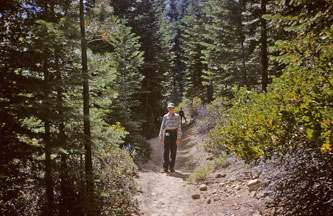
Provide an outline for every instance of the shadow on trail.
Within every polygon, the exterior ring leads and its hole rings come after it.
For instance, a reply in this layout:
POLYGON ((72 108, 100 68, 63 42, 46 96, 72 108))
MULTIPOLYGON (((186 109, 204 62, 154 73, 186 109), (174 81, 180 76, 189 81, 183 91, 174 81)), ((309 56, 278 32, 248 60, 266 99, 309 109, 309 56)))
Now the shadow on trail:
POLYGON ((171 173, 167 173, 168 176, 179 178, 183 180, 184 181, 186 181, 189 176, 189 174, 185 174, 175 171, 177 172, 171 173))

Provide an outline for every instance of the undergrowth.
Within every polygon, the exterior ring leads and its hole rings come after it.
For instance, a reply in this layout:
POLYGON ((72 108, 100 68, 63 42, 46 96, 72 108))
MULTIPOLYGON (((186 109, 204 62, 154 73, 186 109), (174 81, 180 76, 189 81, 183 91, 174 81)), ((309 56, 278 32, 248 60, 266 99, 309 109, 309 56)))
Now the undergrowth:
POLYGON ((195 169, 191 175, 189 176, 187 180, 192 183, 196 182, 200 182, 205 180, 208 176, 210 172, 214 170, 214 163, 211 162, 196 168, 195 169))
POLYGON ((202 166, 195 168, 193 172, 188 178, 187 180, 192 183, 199 182, 201 182, 207 179, 208 178, 210 173, 217 170, 228 167, 230 164, 230 162, 226 154, 224 153, 222 153, 219 157, 215 158, 214 159, 213 161, 206 164, 202 166))

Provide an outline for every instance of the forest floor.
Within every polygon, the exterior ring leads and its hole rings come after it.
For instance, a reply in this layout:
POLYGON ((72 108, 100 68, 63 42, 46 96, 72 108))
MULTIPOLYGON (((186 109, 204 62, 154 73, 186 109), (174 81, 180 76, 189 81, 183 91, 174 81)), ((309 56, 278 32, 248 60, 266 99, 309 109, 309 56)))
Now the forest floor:
POLYGON ((230 165, 225 168, 221 168, 211 173, 205 181, 198 183, 190 183, 187 179, 196 167, 201 166, 212 160, 212 156, 203 150, 205 134, 199 132, 195 123, 191 123, 183 127, 183 134, 182 141, 178 148, 175 169, 176 173, 166 173, 162 172, 162 159, 163 145, 159 144, 158 138, 149 140, 152 148, 151 158, 142 168, 139 172, 136 181, 139 192, 136 197, 139 205, 139 213, 136 215, 159 216, 200 216, 211 216, 215 215, 222 216, 248 216, 271 215, 270 210, 265 208, 265 200, 269 199, 268 193, 262 191, 257 187, 249 193, 249 181, 255 179, 262 183, 266 181, 264 179, 258 180, 259 175, 256 171, 235 158, 230 158, 230 165), (200 191, 203 183, 207 186, 207 190, 200 191), (201 197, 196 199, 191 198, 194 194, 201 197))

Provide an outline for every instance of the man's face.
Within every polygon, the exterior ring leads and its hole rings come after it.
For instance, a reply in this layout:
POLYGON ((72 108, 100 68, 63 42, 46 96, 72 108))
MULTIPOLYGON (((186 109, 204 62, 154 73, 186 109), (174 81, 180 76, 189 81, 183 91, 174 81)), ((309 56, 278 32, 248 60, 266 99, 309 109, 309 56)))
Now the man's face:
POLYGON ((170 113, 174 113, 174 109, 176 108, 173 107, 168 107, 169 114, 170 113))

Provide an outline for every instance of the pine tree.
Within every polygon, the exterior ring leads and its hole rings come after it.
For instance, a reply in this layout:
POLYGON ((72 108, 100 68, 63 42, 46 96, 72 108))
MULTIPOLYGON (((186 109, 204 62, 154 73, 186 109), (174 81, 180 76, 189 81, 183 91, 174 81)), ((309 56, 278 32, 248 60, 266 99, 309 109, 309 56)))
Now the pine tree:
POLYGON ((115 99, 110 108, 110 112, 108 116, 107 122, 113 123, 120 122, 122 123, 126 130, 133 134, 140 132, 141 121, 133 110, 139 106, 141 106, 140 102, 137 98, 137 96, 140 92, 141 83, 144 77, 139 71, 140 68, 143 63, 143 53, 140 49, 139 37, 135 36, 131 31, 131 27, 127 27, 123 22, 119 27, 118 31, 112 35, 110 42, 113 48, 113 51, 110 55, 110 66, 116 76, 115 80, 111 81, 110 83, 113 89, 118 92, 117 98, 115 99))
POLYGON ((260 1, 261 11, 261 21, 260 19, 261 25, 261 54, 262 78, 262 90, 265 91, 266 91, 268 83, 268 53, 267 34, 267 25, 266 21, 263 17, 267 12, 266 8, 267 4, 267 2, 266 0, 262 0, 260 1))
POLYGON ((204 59, 208 66, 208 70, 205 71, 205 77, 210 84, 213 85, 215 97, 222 96, 231 96, 231 89, 233 85, 242 86, 246 86, 250 88, 256 88, 258 84, 259 71, 261 70, 260 63, 258 56, 259 52, 258 48, 260 40, 260 36, 257 32, 259 31, 258 26, 259 23, 260 9, 257 4, 253 4, 253 2, 241 1, 237 2, 233 1, 223 1, 211 0, 206 4, 204 9, 211 21, 206 24, 205 28, 208 33, 204 35, 206 39, 204 54, 204 59))
POLYGON ((211 91, 209 91, 210 85, 208 82, 208 88, 204 87, 204 83, 207 83, 205 78, 203 75, 205 70, 207 70, 207 64, 203 60, 203 52, 206 48, 202 45, 206 42, 206 39, 202 36, 206 34, 206 30, 204 29, 204 25, 208 20, 205 13, 202 11, 203 7, 204 1, 192 0, 189 5, 187 14, 182 21, 183 23, 182 29, 184 32, 182 36, 182 45, 184 62, 186 69, 184 78, 185 92, 185 96, 190 99, 197 97, 201 99, 206 102, 211 99, 211 91))
MULTIPOLYGON (((69 58, 72 62, 74 50, 70 50, 73 45, 72 40, 64 34, 64 20, 60 21, 62 16, 55 8, 54 3, 42 2, 33 2, 23 5, 15 1, 1 14, 10 13, 21 22, 13 22, 4 19, 3 25, 16 26, 8 35, 6 42, 8 47, 15 48, 15 55, 11 54, 3 61, 7 66, 3 71, 7 81, 4 87, 5 91, 15 86, 15 94, 12 90, 11 97, 1 94, 1 98, 8 98, 4 109, 10 108, 9 114, 14 112, 17 106, 17 111, 14 116, 16 120, 8 118, 9 122, 4 124, 5 128, 17 121, 15 136, 5 142, 5 146, 10 146, 16 143, 20 144, 13 148, 9 148, 3 152, 20 160, 12 165, 20 163, 20 172, 29 174, 24 177, 34 179, 31 191, 25 189, 29 184, 24 181, 18 184, 18 190, 33 194, 37 197, 41 197, 42 202, 33 202, 27 198, 26 203, 40 203, 45 206, 38 207, 45 213, 55 212, 55 188, 58 182, 53 176, 56 175, 56 162, 50 158, 51 154, 57 154, 62 143, 56 126, 60 122, 70 121, 73 109, 62 109, 58 106, 55 93, 57 89, 66 87, 62 81, 55 79, 56 75, 55 71, 61 71, 64 77, 68 75, 76 76, 75 69, 67 64, 69 58), (39 184, 46 188, 45 200, 40 189, 39 184), (38 6, 43 10, 37 12, 32 10, 38 6), (25 156, 20 156, 17 152, 26 152, 25 156), (40 174, 45 172, 45 178, 40 174), (45 152, 45 157, 40 156, 45 152), (11 37, 17 34, 17 38, 11 37)), ((15 206, 7 209, 5 214, 11 214, 16 211, 24 215, 28 211, 37 211, 37 207, 31 204, 27 205, 23 208, 18 206, 25 202, 13 198, 8 202, 13 202, 15 206)), ((22 177, 18 173, 12 178, 17 180, 22 177)), ((4 165, 12 163, 8 157, 4 165)), ((8 174, 16 169, 7 170, 8 174)), ((66 5, 67 0, 60 6, 66 5)), ((7 129, 6 133, 11 134, 7 129)), ((65 100, 62 105, 66 105, 65 100)), ((7 49, 9 54, 11 50, 7 49)))
POLYGON ((29 116, 32 112, 26 113, 30 110, 22 105, 29 100, 29 90, 25 83, 32 83, 33 78, 29 77, 23 75, 20 69, 27 62, 26 58, 21 57, 26 56, 22 47, 27 45, 26 41, 20 40, 20 37, 26 35, 28 30, 24 25, 25 20, 18 14, 24 12, 21 1, 8 1, 1 2, 0 13, 0 26, 1 30, 0 37, 1 42, 0 47, 1 52, 0 59, 1 64, 0 67, 1 78, 0 87, 0 134, 1 138, 0 153, 0 199, 2 203, 0 210, 0 215, 10 215, 15 214, 17 208, 21 208, 20 213, 24 214, 26 209, 25 207, 27 203, 19 200, 19 192, 27 182, 29 178, 33 177, 35 173, 32 170, 28 175, 25 171, 28 166, 27 163, 35 153, 41 150, 38 146, 34 146, 21 137, 33 136, 33 132, 23 125, 22 122, 26 116, 29 116), (17 58, 18 55, 22 58, 17 58), (24 92, 28 94, 21 94, 24 92))
POLYGON ((87 215, 94 215, 96 210, 94 200, 94 185, 93 176, 92 153, 92 147, 90 121, 90 116, 89 87, 88 68, 87 47, 85 35, 85 12, 83 0, 80 0, 79 5, 80 15, 81 49, 82 70, 83 84, 83 102, 84 124, 84 133, 85 137, 84 141, 85 151, 85 161, 86 183, 86 197, 88 202, 88 206, 86 209, 87 215))
MULTIPOLYGON (((24 3, 16 0, 1 4, 0 12, 1 44, 1 64, 0 68, 2 77, 0 95, 1 122, 0 133, 3 138, 0 146, 1 150, 0 183, 1 215, 52 215, 56 213, 63 215, 76 214, 74 215, 92 214, 94 206, 83 203, 96 196, 99 209, 126 214, 126 208, 109 204, 115 200, 104 198, 100 195, 107 190, 100 185, 96 185, 96 193, 90 196, 86 194, 84 190, 87 178, 83 163, 88 157, 83 157, 86 153, 82 145, 85 141, 83 134, 84 125, 81 110, 83 101, 81 95, 83 78, 80 69, 80 34, 78 22, 79 17, 78 4, 71 1, 32 1, 24 3)), ((125 172, 132 172, 135 168, 130 158, 123 153, 117 145, 122 142, 126 133, 122 128, 106 127, 106 123, 101 119, 95 118, 101 111, 94 110, 91 123, 95 126, 91 138, 94 143, 95 155, 91 156, 92 167, 98 171, 99 176, 107 176, 99 179, 107 186, 115 179, 122 179, 123 185, 112 186, 117 190, 121 189, 126 192, 117 202, 129 204, 131 196, 127 185, 131 185, 131 175, 118 176, 113 172, 104 172, 105 165, 101 166, 100 160, 104 160, 106 156, 101 154, 101 148, 105 148, 106 144, 112 143, 112 151, 108 152, 107 158, 122 157, 122 161, 128 165, 129 170, 116 162, 109 161, 112 166, 125 172), (107 130, 107 136, 100 131, 107 130)), ((103 25, 97 25, 86 18, 88 42, 101 41, 105 39, 103 32, 96 31, 101 27, 107 32, 113 32, 112 26, 103 25)), ((85 78, 95 82, 102 77, 101 73, 88 70, 85 78)), ((100 85, 88 93, 100 93, 104 95, 113 91, 109 88, 105 89, 100 85)), ((94 54, 88 52, 87 63, 94 54)), ((98 95, 93 95, 92 100, 96 102, 98 95)), ((97 62, 106 57, 102 54, 97 62)), ((108 71, 108 76, 112 76, 112 71, 108 71)), ((96 66, 102 70, 102 65, 96 66)))
POLYGON ((173 53, 173 57, 172 62, 173 62, 172 77, 172 83, 173 89, 171 97, 170 95, 170 100, 176 103, 181 102, 183 96, 184 90, 183 78, 184 74, 185 66, 182 60, 181 37, 183 33, 181 29, 181 21, 184 17, 188 6, 187 0, 172 0, 166 6, 166 11, 167 19, 170 23, 171 29, 165 28, 172 33, 172 41, 168 42, 173 45, 171 51, 173 53))

